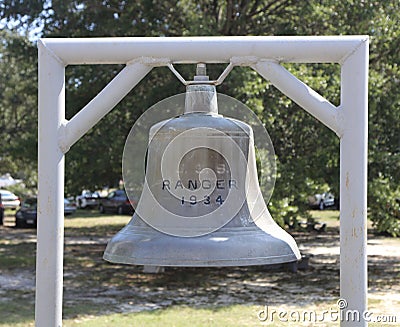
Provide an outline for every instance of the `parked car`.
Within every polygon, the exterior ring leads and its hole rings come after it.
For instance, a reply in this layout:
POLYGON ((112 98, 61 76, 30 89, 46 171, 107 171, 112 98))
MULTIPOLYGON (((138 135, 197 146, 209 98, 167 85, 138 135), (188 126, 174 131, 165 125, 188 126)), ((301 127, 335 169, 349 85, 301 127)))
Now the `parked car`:
POLYGON ((3 223, 4 217, 4 207, 2 203, 1 193, 0 196, 0 225, 4 224, 3 223))
POLYGON ((116 190, 109 193, 106 198, 101 198, 99 208, 100 213, 111 212, 115 212, 119 214, 133 214, 133 208, 124 190, 116 190))
POLYGON ((74 202, 67 200, 69 199, 64 199, 64 215, 70 215, 76 212, 77 208, 75 203, 74 202))
POLYGON ((7 190, 0 190, 0 193, 2 198, 2 202, 5 209, 10 209, 14 210, 18 208, 20 205, 20 199, 13 193, 7 190))
MULTIPOLYGON (((15 219, 15 227, 37 226, 37 198, 31 197, 33 198, 28 198, 22 202, 21 208, 16 212, 15 219)), ((64 198, 64 215, 70 215, 76 211, 76 205, 68 200, 64 198)))
POLYGON ((37 199, 35 198, 29 198, 24 201, 23 202, 20 209, 16 212, 15 219, 16 217, 15 223, 15 227, 36 226, 37 224, 37 199))
POLYGON ((76 205, 80 208, 84 209, 85 208, 94 208, 98 206, 100 201, 100 197, 99 193, 95 192, 91 192, 90 190, 83 190, 81 194, 76 197, 76 205))
POLYGON ((322 210, 329 207, 334 207, 335 205, 335 198, 333 194, 331 193, 325 192, 327 193, 318 194, 314 194, 316 195, 308 197, 309 204, 311 208, 316 208, 322 210))

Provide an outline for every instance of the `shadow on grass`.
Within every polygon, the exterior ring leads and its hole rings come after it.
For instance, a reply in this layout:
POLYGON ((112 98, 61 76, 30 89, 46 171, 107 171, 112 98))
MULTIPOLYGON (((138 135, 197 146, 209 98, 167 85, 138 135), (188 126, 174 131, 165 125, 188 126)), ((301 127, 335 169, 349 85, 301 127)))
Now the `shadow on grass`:
POLYGON ((19 243, 17 244, 0 244, 0 266, 1 270, 18 269, 34 268, 36 259, 36 243, 19 243))
MULTIPOLYGON (((213 268, 169 268, 162 274, 144 274, 140 266, 117 265, 106 262, 102 259, 107 240, 117 233, 125 224, 119 222, 120 216, 102 216, 90 210, 83 210, 84 215, 79 211, 75 217, 67 218, 72 223, 65 228, 66 241, 64 252, 64 293, 63 310, 66 321, 65 326, 131 326, 135 323, 144 326, 157 326, 157 322, 168 323, 168 319, 176 319, 180 321, 176 326, 216 326, 226 318, 230 325, 243 325, 234 319, 248 319, 250 313, 240 314, 246 306, 266 304, 276 306, 288 304, 311 307, 317 303, 330 303, 339 297, 339 265, 338 256, 323 254, 310 258, 310 269, 293 273, 286 271, 273 271, 261 266, 213 268), (224 313, 225 309, 233 318, 232 322, 222 314, 218 318, 212 314, 224 313), (185 325, 184 316, 191 322, 185 325), (198 323, 190 317, 198 318, 198 323), (87 319, 88 323, 78 322, 87 319), (207 317, 215 320, 203 320, 207 317)), ((33 323, 34 301, 34 290, 22 288, 11 283, 20 276, 34 280, 35 250, 36 245, 32 240, 36 230, 6 228, 0 227, 0 276, 8 277, 8 288, 0 283, 0 326, 27 326, 33 323)), ((398 285, 400 266, 398 261, 382 256, 372 256, 369 263, 370 271, 370 280, 378 290, 385 291, 394 285, 398 285)), ((300 244, 311 243, 315 246, 325 247, 335 245, 339 241, 337 229, 328 229, 327 233, 299 233, 294 236, 300 244)), ((121 217, 127 221, 131 217, 121 217)), ((254 325, 258 320, 252 320, 254 325)))
POLYGON ((105 237, 110 238, 116 234, 120 230, 126 225, 123 224, 116 224, 112 225, 99 225, 88 227, 70 227, 65 229, 65 237, 84 237, 103 238, 105 237))
POLYGON ((34 296, 33 292, 12 291, 13 293, 9 300, 8 298, 0 300, 0 318, 1 316, 0 326, 6 325, 12 325, 19 324, 22 326, 28 326, 34 319, 34 296))

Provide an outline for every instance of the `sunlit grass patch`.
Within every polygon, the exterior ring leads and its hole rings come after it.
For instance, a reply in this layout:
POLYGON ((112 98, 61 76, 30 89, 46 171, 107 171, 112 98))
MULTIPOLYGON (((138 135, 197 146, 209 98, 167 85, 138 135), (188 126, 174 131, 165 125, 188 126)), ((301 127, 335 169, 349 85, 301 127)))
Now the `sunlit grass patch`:
POLYGON ((33 268, 35 265, 36 257, 36 243, 4 244, 0 244, 0 269, 10 269, 33 268))

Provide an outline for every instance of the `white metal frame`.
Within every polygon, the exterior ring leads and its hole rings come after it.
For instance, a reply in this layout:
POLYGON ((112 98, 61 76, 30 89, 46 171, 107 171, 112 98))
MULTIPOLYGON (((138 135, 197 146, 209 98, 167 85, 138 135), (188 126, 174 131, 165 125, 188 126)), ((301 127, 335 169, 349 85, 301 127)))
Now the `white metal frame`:
MULTIPOLYGON (((62 326, 62 316, 64 223, 63 203, 64 191, 64 155, 70 147, 104 116, 155 66, 167 65, 171 63, 229 63, 250 66, 303 108, 335 132, 340 139, 340 296, 348 301, 348 309, 363 311, 367 309, 367 256, 366 252, 367 232, 367 140, 368 36, 337 36, 313 37, 196 37, 164 38, 122 38, 42 39, 38 41, 39 55, 39 152, 38 164, 39 174, 36 285, 36 303, 35 312, 36 326, 62 326), (65 66, 77 64, 126 64, 125 68, 85 107, 69 120, 65 120, 65 66), (339 63, 341 67, 341 102, 339 106, 335 106, 295 77, 279 64, 284 62, 307 63, 339 63)), ((341 322, 341 326, 367 326, 366 321, 354 322, 341 322)))

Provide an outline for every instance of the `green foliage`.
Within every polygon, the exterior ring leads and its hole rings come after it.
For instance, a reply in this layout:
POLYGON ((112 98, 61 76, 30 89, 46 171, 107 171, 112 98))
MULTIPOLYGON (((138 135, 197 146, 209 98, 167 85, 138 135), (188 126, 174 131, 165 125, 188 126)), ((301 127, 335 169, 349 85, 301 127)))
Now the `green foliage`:
MULTIPOLYGON (((207 1, 203 0, 159 1, 150 0, 128 1, 26 1, 6 1, 0 5, 0 13, 9 23, 2 33, 0 64, 0 111, 2 126, 1 132, 5 144, 0 156, 1 168, 17 177, 31 180, 30 185, 35 186, 36 156, 37 78, 35 49, 27 39, 9 31, 11 29, 27 35, 38 27, 44 37, 148 36, 237 35, 319 35, 370 34, 369 149, 369 182, 377 187, 385 175, 389 189, 378 194, 370 187, 370 205, 371 217, 381 231, 392 226, 379 224, 381 212, 373 201, 378 195, 382 202, 391 203, 400 178, 400 95, 399 91, 400 33, 398 26, 400 19, 400 3, 396 1, 366 1, 362 0, 342 1, 247 0, 239 1, 225 0, 207 1)), ((308 196, 327 188, 337 196, 339 195, 339 138, 249 68, 236 67, 219 88, 219 92, 233 96, 248 105, 258 115, 270 134, 279 163, 275 191, 269 207, 278 221, 295 227, 298 215, 304 215, 308 196)), ((125 139, 135 120, 145 110, 160 100, 171 95, 184 92, 184 88, 167 69, 157 68, 152 71, 116 108, 71 149, 66 158, 66 189, 69 194, 77 193, 83 188, 98 188, 106 185, 116 187, 121 177, 121 157, 125 139)), ((93 98, 123 67, 115 65, 102 66, 67 66, 67 118, 71 117, 93 98)), ((284 67, 336 105, 340 105, 340 65, 322 64, 291 64, 284 67)), ((209 69, 211 77, 217 77, 225 65, 211 65, 209 69)), ((192 76, 193 67, 178 66, 184 76, 192 76)), ((397 219, 388 212, 387 221, 397 219)))
POLYGON ((29 189, 36 188, 37 152, 37 67, 36 50, 35 46, 24 37, 7 30, 4 30, 0 32, 0 37, 2 41, 0 44, 0 137, 2 141, 0 156, 0 174, 11 173, 13 177, 23 179, 29 189))
POLYGON ((369 195, 368 199, 370 211, 370 218, 373 222, 373 224, 377 231, 382 233, 389 234, 393 236, 400 236, 400 186, 394 187, 390 179, 380 174, 376 179, 369 183, 369 195))

